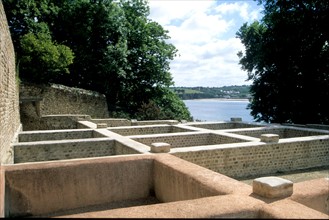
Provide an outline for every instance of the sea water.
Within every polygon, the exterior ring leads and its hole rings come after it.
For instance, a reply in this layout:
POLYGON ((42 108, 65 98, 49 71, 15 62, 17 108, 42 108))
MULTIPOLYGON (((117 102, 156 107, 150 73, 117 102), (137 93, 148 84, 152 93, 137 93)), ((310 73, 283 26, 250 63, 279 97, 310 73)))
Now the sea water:
POLYGON ((219 99, 195 99, 193 100, 183 100, 185 104, 188 108, 194 120, 207 121, 222 121, 224 120, 229 121, 231 118, 236 117, 242 118, 242 121, 247 122, 253 122, 254 120, 250 113, 250 109, 247 109, 249 102, 248 100, 239 100, 229 99, 225 100, 219 99))

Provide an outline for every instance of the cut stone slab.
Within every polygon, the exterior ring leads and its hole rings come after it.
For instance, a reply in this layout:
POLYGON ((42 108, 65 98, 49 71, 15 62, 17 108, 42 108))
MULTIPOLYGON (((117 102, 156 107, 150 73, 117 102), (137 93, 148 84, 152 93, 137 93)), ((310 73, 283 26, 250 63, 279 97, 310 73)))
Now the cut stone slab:
POLYGON ((261 142, 272 143, 278 143, 279 139, 279 135, 275 134, 262 134, 260 138, 261 140, 261 142))
POLYGON ((271 176, 270 177, 266 177, 258 178, 253 180, 253 193, 254 193, 260 196, 268 198, 282 198, 291 196, 293 193, 293 182, 290 181, 279 177, 271 176))
POLYGON ((154 153, 166 153, 170 152, 171 145, 167 143, 162 142, 158 142, 156 143, 152 143, 151 146, 151 152, 154 153))

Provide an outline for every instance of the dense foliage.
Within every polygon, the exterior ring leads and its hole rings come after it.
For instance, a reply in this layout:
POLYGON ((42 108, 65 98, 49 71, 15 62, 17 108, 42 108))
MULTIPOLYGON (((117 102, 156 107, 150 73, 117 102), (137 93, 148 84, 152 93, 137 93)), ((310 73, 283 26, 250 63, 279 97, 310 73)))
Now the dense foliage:
POLYGON ((329 124, 329 46, 329 1, 317 0, 302 0, 298 1, 292 0, 265 0, 259 2, 264 4, 264 16, 261 22, 255 22, 249 25, 245 23, 237 33, 237 37, 240 38, 246 49, 244 53, 240 52, 240 63, 243 69, 249 72, 249 80, 253 81, 251 91, 253 98, 250 105, 252 115, 259 121, 273 122, 280 123, 286 122, 291 123, 316 123, 329 124))
POLYGON ((20 72, 21 81, 41 83, 57 83, 97 91, 106 95, 108 102, 109 109, 113 116, 122 116, 132 118, 157 119, 154 115, 147 117, 148 107, 159 109, 159 119, 181 119, 190 120, 191 116, 186 106, 168 87, 174 84, 169 69, 169 62, 176 56, 176 47, 166 42, 169 38, 166 31, 157 23, 147 18, 149 14, 149 8, 146 0, 123 0, 119 1, 105 0, 31 0, 27 1, 3 0, 16 53, 20 72))

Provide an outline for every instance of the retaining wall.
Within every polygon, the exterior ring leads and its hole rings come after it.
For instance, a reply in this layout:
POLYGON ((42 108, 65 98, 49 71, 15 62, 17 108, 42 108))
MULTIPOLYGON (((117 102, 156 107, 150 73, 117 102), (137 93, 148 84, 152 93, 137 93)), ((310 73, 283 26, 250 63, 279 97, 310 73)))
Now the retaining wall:
POLYGON ((19 110, 18 93, 18 87, 16 79, 15 59, 14 50, 8 26, 6 17, 3 6, 0 0, 0 164, 12 163, 12 152, 10 147, 12 142, 16 142, 16 136, 17 132, 21 129, 20 122, 19 110))
MULTIPOLYGON (((63 115, 67 114, 76 115, 88 115, 94 118, 105 118, 109 116, 106 99, 105 95, 96 92, 54 84, 48 85, 37 85, 29 83, 20 84, 20 107, 21 119, 24 130, 36 130, 55 129, 47 125, 56 124, 56 118, 47 118, 46 115, 63 115)), ((66 129, 70 129, 67 126, 66 129)))

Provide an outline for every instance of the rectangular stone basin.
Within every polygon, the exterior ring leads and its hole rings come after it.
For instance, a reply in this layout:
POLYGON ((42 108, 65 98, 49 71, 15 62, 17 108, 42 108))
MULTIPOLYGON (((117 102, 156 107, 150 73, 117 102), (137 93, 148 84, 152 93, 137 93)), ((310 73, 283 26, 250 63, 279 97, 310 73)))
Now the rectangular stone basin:
POLYGON ((170 144, 172 149, 173 148, 189 147, 196 146, 214 145, 223 144, 235 143, 244 142, 248 142, 242 139, 216 134, 200 132, 186 132, 181 134, 159 135, 154 135, 134 136, 130 136, 130 138, 141 143, 149 146, 153 143, 162 142, 170 144))
POLYGON ((171 133, 187 132, 192 130, 190 130, 186 129, 170 125, 146 125, 142 126, 137 126, 123 127, 107 129, 118 134, 125 136, 139 135, 152 134, 171 133))
POLYGON ((33 162, 44 161, 59 160, 70 159, 83 158, 96 157, 111 156, 127 154, 138 154, 139 152, 113 139, 109 138, 89 138, 91 139, 69 140, 46 141, 32 142, 25 142, 17 143, 13 145, 14 155, 14 163, 20 163, 33 162))
POLYGON ((56 216, 106 210, 118 208, 118 203, 122 208, 143 205, 149 203, 165 203, 179 201, 190 200, 219 195, 226 195, 233 193, 250 194, 251 190, 250 186, 180 159, 171 155, 163 154, 161 155, 139 155, 119 157, 110 157, 48 162, 19 164, 2 166, 0 176, 5 185, 0 188, 0 202, 0 211, 1 217, 33 217, 56 216), (218 178, 222 181, 217 183, 218 178))

